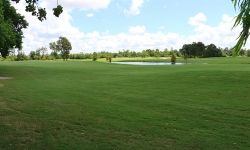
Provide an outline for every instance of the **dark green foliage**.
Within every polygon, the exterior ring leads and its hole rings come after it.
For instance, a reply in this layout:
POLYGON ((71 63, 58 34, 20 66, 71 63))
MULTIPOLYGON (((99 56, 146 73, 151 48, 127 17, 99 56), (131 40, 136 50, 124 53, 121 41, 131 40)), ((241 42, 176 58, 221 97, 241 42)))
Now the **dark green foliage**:
POLYGON ((234 3, 235 11, 238 8, 240 12, 236 17, 236 19, 233 28, 235 28, 240 25, 241 27, 242 25, 242 30, 239 35, 238 40, 238 41, 234 47, 233 46, 234 51, 233 56, 237 56, 241 49, 246 43, 249 36, 250 24, 250 1, 248 0, 230 0, 234 3))
POLYGON ((31 51, 29 55, 31 60, 34 60, 35 55, 36 57, 36 52, 35 51, 31 51))
POLYGON ((92 56, 92 60, 95 61, 97 60, 97 53, 95 51, 92 56))
POLYGON ((53 14, 57 17, 59 17, 59 16, 63 11, 63 7, 60 5, 59 5, 55 8, 53 8, 53 12, 54 10, 53 14))
POLYGON ((14 47, 20 49, 22 48, 22 42, 23 34, 22 30, 23 28, 27 28, 28 24, 27 22, 21 14, 17 13, 15 8, 12 6, 10 4, 9 0, 0 0, 0 45, 0 52, 3 57, 5 57, 9 55, 10 49, 12 49, 14 47))
POLYGON ((51 51, 52 49, 53 51, 52 53, 56 59, 57 57, 57 52, 61 52, 61 57, 62 55, 63 60, 68 60, 70 52, 71 49, 72 51, 72 47, 71 44, 67 38, 65 37, 60 36, 58 41, 56 42, 49 43, 51 51))
POLYGON ((180 53, 186 57, 189 56, 189 58, 193 57, 194 58, 198 57, 200 58, 205 57, 203 58, 212 57, 223 57, 222 51, 213 44, 211 44, 207 46, 206 46, 201 42, 194 42, 191 44, 184 44, 182 48, 181 50, 180 48, 180 53))
POLYGON ((176 58, 175 54, 172 54, 171 59, 171 63, 174 64, 176 63, 176 58))
POLYGON ((23 53, 25 52, 20 51, 17 56, 17 60, 15 61, 20 61, 29 60, 30 58, 23 53))
POLYGON ((188 57, 188 55, 186 54, 184 54, 183 57, 186 63, 187 63, 188 57))
POLYGON ((112 59, 111 56, 108 56, 108 60, 111 64, 112 59))
POLYGON ((246 50, 241 49, 239 52, 239 56, 245 56, 246 54, 246 50))
POLYGON ((211 45, 206 46, 205 52, 203 57, 205 58, 208 57, 222 57, 222 53, 220 49, 215 46, 214 44, 209 44, 211 45))
POLYGON ((246 52, 246 56, 249 57, 250 57, 250 50, 247 50, 246 52))
POLYGON ((193 44, 184 44, 182 48, 181 50, 180 48, 180 52, 184 55, 188 55, 187 56, 191 57, 192 45, 193 44))
MULTIPOLYGON (((45 20, 46 18, 47 13, 45 8, 43 8, 39 7, 38 2, 40 0, 25 0, 27 4, 26 8, 25 6, 25 11, 30 12, 32 12, 30 13, 34 16, 38 16, 36 17, 41 21, 45 20)), ((55 8, 53 8, 53 13, 56 17, 60 17, 58 16, 63 12, 63 8, 62 6, 57 4, 57 7, 55 8)), ((17 3, 19 3, 20 0, 10 0, 17 3)))

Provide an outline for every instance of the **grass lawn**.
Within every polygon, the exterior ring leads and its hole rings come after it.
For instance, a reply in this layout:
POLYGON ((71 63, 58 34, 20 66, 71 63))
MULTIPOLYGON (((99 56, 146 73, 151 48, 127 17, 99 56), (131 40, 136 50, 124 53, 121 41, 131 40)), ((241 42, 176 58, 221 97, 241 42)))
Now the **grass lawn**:
MULTIPOLYGON (((122 65, 102 62, 82 61, 35 61, 13 62, 0 62, 0 77, 10 77, 10 79, 0 78, 0 149, 9 150, 40 149, 146 149, 150 150, 155 149, 182 149, 186 150, 197 149, 218 149, 222 150, 239 149, 250 149, 250 76, 250 58, 210 58, 208 59, 189 59, 188 61, 196 64, 178 65, 150 66, 122 65)), ((161 60, 150 58, 152 62, 161 60)), ((181 58, 176 62, 185 62, 181 58)))

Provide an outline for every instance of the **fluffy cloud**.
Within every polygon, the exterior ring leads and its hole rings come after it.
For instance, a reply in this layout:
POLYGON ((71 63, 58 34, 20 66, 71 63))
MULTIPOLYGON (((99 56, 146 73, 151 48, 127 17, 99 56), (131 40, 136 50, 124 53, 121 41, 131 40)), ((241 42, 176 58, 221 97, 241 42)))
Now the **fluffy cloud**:
POLYGON ((136 27, 132 26, 129 28, 129 34, 132 35, 142 34, 146 31, 146 27, 144 26, 134 26, 136 27))
POLYGON ((93 13, 89 13, 88 15, 87 13, 87 17, 93 17, 95 15, 93 13))
POLYGON ((130 15, 136 15, 140 14, 140 9, 139 8, 143 5, 144 1, 145 0, 132 0, 131 6, 129 10, 125 9, 124 12, 125 14, 130 15))
POLYGON ((198 26, 204 22, 206 22, 206 20, 207 20, 205 15, 202 13, 198 13, 196 16, 192 17, 190 17, 188 24, 189 22, 189 24, 194 26, 198 26))
MULTIPOLYGON (((29 22, 29 26, 27 29, 23 30, 24 34, 23 44, 23 48, 26 54, 30 52, 31 51, 33 51, 42 46, 48 47, 48 43, 53 42, 57 40, 59 36, 66 36, 72 43, 74 49, 77 49, 79 42, 83 37, 84 39, 84 33, 81 33, 78 28, 72 27, 69 21, 73 19, 72 18, 66 10, 65 12, 61 14, 59 18, 55 17, 52 12, 52 11, 47 10, 47 18, 45 21, 41 22, 36 18, 38 17, 31 16, 31 14, 26 12, 24 3, 19 3, 14 5, 18 12, 25 16, 25 19, 29 22)), ((46 3, 42 4, 47 8, 46 3)))
POLYGON ((88 32, 86 36, 88 38, 84 40, 86 44, 82 47, 82 51, 84 52, 103 51, 103 50, 107 51, 116 52, 119 50, 128 49, 134 51, 141 51, 141 50, 150 48, 153 49, 157 48, 161 49, 173 47, 173 48, 180 47, 184 44, 185 44, 185 37, 180 35, 176 33, 172 33, 164 34, 162 32, 152 33, 148 33, 146 32, 142 34, 137 34, 121 33, 117 35, 108 35, 100 36, 98 32, 94 31, 95 32, 89 33, 88 32))
POLYGON ((218 26, 216 27, 212 27, 203 23, 206 19, 205 15, 203 14, 199 14, 194 17, 191 17, 189 21, 190 24, 194 26, 195 26, 194 30, 196 34, 195 35, 191 35, 188 37, 187 38, 188 41, 201 41, 206 44, 208 44, 212 43, 221 47, 232 46, 235 44, 237 36, 239 35, 241 29, 242 28, 238 27, 232 30, 232 27, 234 22, 234 18, 230 17, 229 16, 225 14, 222 16, 222 20, 218 26))
MULTIPOLYGON (((190 18, 188 22, 190 25, 194 27, 194 34, 189 36, 184 36, 177 33, 164 33, 160 31, 155 33, 148 33, 145 26, 130 26, 127 31, 113 35, 107 30, 103 32, 97 31, 86 33, 81 32, 78 28, 72 26, 70 22, 72 18, 67 10, 64 10, 63 14, 58 18, 53 16, 52 12, 48 10, 47 20, 40 22, 37 18, 30 15, 30 13, 25 12, 25 6, 21 3, 15 5, 18 12, 26 16, 26 19, 29 23, 29 28, 24 30, 23 50, 27 55, 31 51, 33 51, 42 46, 48 47, 48 43, 56 41, 59 36, 66 36, 72 44, 73 48, 72 53, 77 53, 82 52, 87 53, 91 53, 95 51, 104 51, 117 52, 118 50, 129 49, 135 51, 139 51, 150 48, 153 49, 159 48, 161 50, 172 47, 176 49, 181 48, 184 44, 201 41, 206 44, 214 43, 216 45, 221 47, 232 46, 234 45, 241 28, 239 27, 233 30, 231 29, 233 24, 233 18, 225 14, 222 16, 222 20, 216 27, 212 27, 206 24, 206 17, 204 14, 200 13, 195 16, 190 18)), ((41 4, 47 8, 48 3, 45 2, 41 4)), ((249 47, 249 41, 247 45, 249 47)))

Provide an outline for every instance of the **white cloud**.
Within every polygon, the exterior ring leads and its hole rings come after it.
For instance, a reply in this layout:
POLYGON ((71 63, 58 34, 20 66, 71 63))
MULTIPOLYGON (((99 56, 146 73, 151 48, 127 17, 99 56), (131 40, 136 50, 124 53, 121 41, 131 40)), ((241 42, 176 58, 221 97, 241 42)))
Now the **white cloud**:
MULTIPOLYGON (((87 10, 91 9, 95 10, 107 8, 111 1, 112 0, 59 0, 58 3, 64 7, 64 10, 71 11, 69 10, 76 9, 87 10)), ((41 1, 48 4, 46 8, 53 8, 57 6, 56 1, 46 0, 41 1)))
MULTIPOLYGON (((199 22, 199 19, 196 20, 198 20, 195 24, 195 20, 193 23, 190 24, 196 26, 194 30, 196 34, 194 35, 189 35, 191 36, 187 37, 188 41, 192 42, 197 41, 201 41, 206 44, 208 44, 212 43, 218 46, 223 47, 232 46, 236 43, 236 39, 240 32, 240 27, 238 27, 233 30, 232 29, 233 24, 234 22, 234 18, 227 16, 229 15, 224 14, 222 17, 222 21, 220 23, 217 27, 212 27, 203 23, 199 22)), ((204 21, 205 15, 202 17, 200 17, 200 20, 204 21)))
POLYGON ((93 17, 95 15, 93 13, 89 13, 88 15, 87 13, 87 17, 93 17))
POLYGON ((131 26, 129 29, 129 34, 132 35, 142 34, 146 31, 146 27, 144 26, 131 26))
POLYGON ((25 11, 25 5, 22 4, 24 3, 19 3, 14 5, 17 10, 20 14, 24 15, 26 20, 30 23, 27 29, 23 30, 24 34, 23 45, 23 49, 26 54, 27 54, 31 51, 33 51, 42 46, 48 47, 49 43, 52 42, 56 41, 61 36, 66 36, 72 43, 73 49, 77 49, 78 44, 81 39, 84 38, 84 33, 80 32, 78 28, 71 26, 70 21, 72 18, 66 10, 65 12, 61 14, 59 18, 54 16, 52 12, 52 11, 47 10, 47 19, 42 22, 41 22, 35 17, 25 11))
POLYGON ((198 13, 196 16, 192 17, 191 16, 188 23, 193 26, 198 26, 204 22, 206 22, 206 20, 207 20, 205 15, 202 13, 198 13))
POLYGON ((88 33, 87 32, 86 37, 90 39, 95 39, 100 37, 99 32, 95 31, 92 33, 88 33))
MULTIPOLYGON (((216 27, 212 27, 206 24, 206 17, 204 14, 200 13, 195 16, 190 18, 188 22, 190 25, 194 26, 194 30, 195 34, 188 36, 184 36, 177 33, 164 33, 160 31, 155 33, 150 33, 146 31, 146 26, 130 26, 127 33, 122 32, 115 35, 111 35, 107 29, 106 32, 101 32, 97 31, 86 33, 81 32, 78 28, 73 27, 70 23, 71 17, 67 10, 58 18, 53 16, 52 12, 48 10, 47 20, 40 22, 37 18, 30 15, 30 13, 25 12, 25 6, 20 3, 15 5, 18 12, 26 16, 26 19, 29 23, 29 28, 24 30, 23 51, 28 54, 33 51, 42 46, 49 48, 49 43, 58 40, 58 36, 66 36, 72 44, 73 49, 71 53, 78 53, 82 52, 87 53, 102 51, 118 52, 118 50, 127 49, 135 51, 141 51, 149 48, 154 49, 159 48, 161 51, 165 48, 172 48, 179 49, 185 44, 200 41, 206 44, 214 43, 216 45, 221 47, 232 46, 237 42, 235 41, 241 29, 239 27, 233 30, 231 29, 233 24, 233 18, 225 14, 222 16, 222 20, 216 27)), ((46 6, 46 3, 42 4, 46 6)))
POLYGON ((140 9, 138 8, 142 7, 142 6, 144 2, 144 0, 132 0, 131 6, 129 10, 125 9, 124 12, 125 14, 130 15, 136 15, 140 14, 140 9))

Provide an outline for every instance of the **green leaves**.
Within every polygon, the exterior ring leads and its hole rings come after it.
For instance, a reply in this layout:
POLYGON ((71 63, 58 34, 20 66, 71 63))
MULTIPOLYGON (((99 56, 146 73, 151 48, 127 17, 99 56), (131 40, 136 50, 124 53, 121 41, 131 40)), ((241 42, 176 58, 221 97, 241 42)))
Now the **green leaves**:
POLYGON ((27 22, 21 14, 17 13, 15 8, 10 4, 9 0, 0 0, 0 45, 0 52, 3 57, 9 56, 8 55, 10 51, 13 47, 21 49, 22 47, 22 42, 23 34, 22 30, 23 28, 27 28, 28 24, 27 22))
POLYGON ((55 54, 58 51, 60 51, 64 60, 66 59, 67 60, 69 58, 70 50, 72 50, 72 48, 71 44, 67 38, 65 37, 60 36, 58 41, 50 43, 49 46, 50 44, 50 49, 54 51, 55 54))
POLYGON ((63 7, 60 5, 59 5, 55 8, 53 8, 53 12, 54 10, 53 14, 57 17, 59 17, 59 16, 63 11, 63 7))
POLYGON ((244 45, 245 45, 249 36, 250 22, 250 1, 248 0, 232 0, 232 1, 234 4, 235 10, 236 10, 238 6, 238 8, 240 12, 236 18, 235 22, 233 26, 233 28, 235 28, 240 25, 241 27, 242 25, 242 30, 239 35, 238 40, 238 41, 234 47, 233 48, 234 52, 233 55, 236 56, 244 45))
MULTIPOLYGON (((36 17, 41 21, 46 20, 46 17, 47 13, 45 8, 42 8, 38 6, 38 1, 40 0, 25 0, 28 5, 25 7, 25 11, 30 12, 32 12, 30 13, 34 16, 38 16, 36 17)), ((63 7, 61 5, 57 5, 57 7, 55 8, 53 8, 53 14, 57 17, 61 16, 60 15, 63 11, 63 7)), ((15 2, 18 3, 19 3, 20 0, 10 0, 15 2)))

